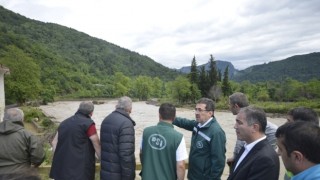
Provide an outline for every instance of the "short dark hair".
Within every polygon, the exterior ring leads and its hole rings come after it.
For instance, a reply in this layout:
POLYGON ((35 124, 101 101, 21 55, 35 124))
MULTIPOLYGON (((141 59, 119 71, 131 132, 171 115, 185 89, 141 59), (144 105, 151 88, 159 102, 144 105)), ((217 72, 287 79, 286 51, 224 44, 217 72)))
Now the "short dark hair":
POLYGON ((286 123, 278 128, 276 132, 276 137, 278 138, 282 138, 282 142, 287 152, 287 154, 290 158, 290 154, 294 151, 298 151, 303 154, 305 158, 309 160, 311 162, 318 164, 320 163, 320 155, 319 151, 320 147, 320 127, 311 122, 295 121, 294 122, 286 123))
POLYGON ((249 102, 246 95, 244 93, 238 92, 237 92, 233 93, 233 94, 229 96, 230 103, 233 105, 237 104, 240 108, 249 106, 249 102))
POLYGON ((198 100, 197 103, 198 104, 204 104, 206 105, 205 109, 208 111, 214 111, 215 109, 215 104, 213 100, 208 98, 202 98, 198 100))
POLYGON ((288 115, 292 116, 294 122, 295 121, 306 121, 314 123, 317 125, 319 125, 319 119, 317 114, 313 109, 304 107, 299 107, 291 109, 288 113, 288 115))
POLYGON ((263 109, 256 107, 252 106, 248 106, 240 109, 239 113, 242 112, 245 114, 248 125, 251 125, 255 123, 259 124, 260 128, 259 131, 265 133, 267 123, 267 119, 266 114, 263 109))
POLYGON ((176 115, 176 110, 175 106, 169 103, 165 103, 161 104, 159 109, 159 113, 163 121, 164 120, 174 120, 174 119, 176 115))

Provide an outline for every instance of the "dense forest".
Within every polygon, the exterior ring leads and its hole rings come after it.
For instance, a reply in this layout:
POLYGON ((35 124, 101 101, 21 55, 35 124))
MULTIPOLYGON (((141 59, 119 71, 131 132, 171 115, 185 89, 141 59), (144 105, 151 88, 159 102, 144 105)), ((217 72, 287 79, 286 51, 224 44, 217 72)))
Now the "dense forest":
POLYGON ((291 78, 300 81, 305 82, 310 80, 314 78, 320 78, 320 69, 319 71, 320 63, 320 52, 310 53, 311 54, 299 55, 293 56, 280 61, 275 61, 267 63, 261 65, 257 65, 253 66, 241 71, 237 72, 232 80, 239 82, 246 80, 255 83, 257 82, 274 81, 280 82, 285 80, 287 78, 291 78))
POLYGON ((23 104, 29 101, 39 101, 45 103, 60 99, 89 98, 113 98, 125 95, 141 100, 147 100, 151 98, 158 98, 178 104, 194 103, 199 97, 209 97, 215 100, 222 109, 227 107, 227 98, 232 92, 239 91, 246 93, 252 102, 267 102, 271 101, 284 102, 303 102, 298 105, 304 105, 320 110, 320 78, 319 71, 315 71, 319 66, 319 53, 292 57, 282 61, 272 62, 264 65, 254 66, 240 72, 244 78, 233 81, 232 76, 233 66, 227 66, 222 70, 217 67, 217 63, 213 55, 208 56, 208 63, 204 66, 198 66, 196 57, 190 58, 190 71, 185 74, 166 67, 145 56, 69 28, 50 23, 45 23, 29 19, 6 9, 0 6, 0 63, 9 68, 11 73, 5 79, 6 104, 18 103, 23 104), (276 80, 267 78, 274 77, 282 77, 276 80), (297 76, 306 77, 301 79, 297 76))
POLYGON ((120 72, 127 76, 133 77, 146 76, 153 78, 159 78, 165 81, 172 80, 181 73, 164 66, 147 57, 120 47, 118 46, 66 27, 50 23, 45 23, 29 19, 25 17, 10 11, 0 6, 0 63, 10 68, 11 75, 6 78, 6 91, 7 99, 18 99, 23 102, 28 98, 38 98, 39 93, 42 98, 52 99, 53 96, 63 96, 70 95, 78 97, 108 97, 113 96, 111 85, 115 82, 116 72, 120 72), (33 89, 29 94, 24 91, 33 89), (20 88, 24 93, 18 92, 20 88))

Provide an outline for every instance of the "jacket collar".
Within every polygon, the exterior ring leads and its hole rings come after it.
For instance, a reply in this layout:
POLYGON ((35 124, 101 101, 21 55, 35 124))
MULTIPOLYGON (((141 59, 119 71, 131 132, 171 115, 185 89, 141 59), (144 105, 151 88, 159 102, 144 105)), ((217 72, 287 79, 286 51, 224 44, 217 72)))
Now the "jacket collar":
POLYGON ((165 126, 174 128, 173 124, 162 121, 159 121, 158 124, 160 126, 165 126))
POLYGON ((118 108, 113 112, 117 112, 128 118, 132 123, 134 127, 136 125, 135 121, 130 117, 129 113, 127 113, 124 109, 118 108))
POLYGON ((204 126, 200 127, 200 123, 198 123, 197 127, 201 129, 204 128, 209 128, 213 122, 214 123, 216 121, 215 117, 213 117, 207 121, 204 126))

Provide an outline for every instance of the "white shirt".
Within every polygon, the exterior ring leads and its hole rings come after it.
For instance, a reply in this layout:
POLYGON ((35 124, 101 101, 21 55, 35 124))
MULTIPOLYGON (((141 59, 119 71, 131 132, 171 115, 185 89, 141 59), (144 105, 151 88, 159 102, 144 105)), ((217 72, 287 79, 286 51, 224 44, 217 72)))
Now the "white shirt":
POLYGON ((198 123, 198 127, 201 128, 208 124, 213 118, 211 117, 210 119, 205 122, 205 123, 201 125, 202 124, 198 123))
POLYGON ((266 136, 263 137, 249 144, 245 144, 244 146, 245 150, 242 154, 238 161, 234 170, 235 171, 238 166, 247 155, 256 144, 261 141, 267 138, 266 137, 266 136))

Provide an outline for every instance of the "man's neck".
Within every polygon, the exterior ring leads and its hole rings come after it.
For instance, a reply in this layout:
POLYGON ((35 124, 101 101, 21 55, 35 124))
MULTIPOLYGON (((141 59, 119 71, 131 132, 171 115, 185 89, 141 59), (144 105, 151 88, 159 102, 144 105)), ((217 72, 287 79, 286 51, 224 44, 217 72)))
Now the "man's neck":
POLYGON ((250 144, 264 137, 266 137, 266 135, 264 134, 262 134, 258 133, 260 134, 256 134, 252 137, 253 138, 248 141, 246 141, 246 144, 250 144))
POLYGON ((161 120, 160 118, 160 122, 164 122, 167 123, 172 124, 172 121, 170 120, 161 120))

